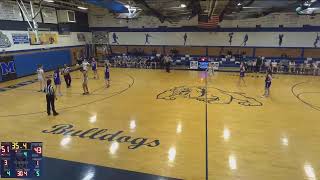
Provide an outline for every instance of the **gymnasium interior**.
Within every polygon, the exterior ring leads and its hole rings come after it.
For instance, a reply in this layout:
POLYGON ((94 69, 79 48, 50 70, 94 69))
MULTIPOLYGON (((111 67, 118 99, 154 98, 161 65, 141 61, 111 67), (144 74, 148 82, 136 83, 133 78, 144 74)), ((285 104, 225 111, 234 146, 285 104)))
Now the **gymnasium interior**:
POLYGON ((0 162, 0 179, 65 180, 315 180, 320 178, 320 107, 320 0, 0 0, 0 141, 1 145, 0 162))

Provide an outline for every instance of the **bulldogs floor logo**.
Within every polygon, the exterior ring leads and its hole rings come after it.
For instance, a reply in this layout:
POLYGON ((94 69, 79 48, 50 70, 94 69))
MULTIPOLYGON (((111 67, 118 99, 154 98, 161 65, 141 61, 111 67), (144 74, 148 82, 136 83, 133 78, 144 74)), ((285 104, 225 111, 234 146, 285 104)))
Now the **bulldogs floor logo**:
POLYGON ((152 139, 141 137, 133 137, 129 135, 125 134, 125 132, 123 131, 113 131, 109 129, 92 128, 87 130, 76 129, 74 125, 68 124, 59 124, 51 127, 51 129, 47 130, 43 130, 42 133, 52 134, 57 135, 69 136, 81 138, 83 139, 94 140, 109 142, 111 142, 115 141, 119 143, 123 143, 128 145, 128 149, 137 149, 141 147, 150 147, 148 148, 156 147, 160 145, 160 140, 156 139, 152 139))
MULTIPOLYGON (((264 104, 263 103, 252 97, 247 96, 245 93, 239 92, 234 92, 226 91, 216 88, 212 87, 208 87, 208 90, 207 103, 212 104, 227 104, 236 103, 243 106, 261 106, 264 104)), ((179 98, 183 98, 196 100, 198 101, 205 102, 206 100, 206 89, 205 87, 189 86, 178 86, 180 87, 175 87, 165 91, 157 95, 157 99, 170 100, 175 100, 179 98)))

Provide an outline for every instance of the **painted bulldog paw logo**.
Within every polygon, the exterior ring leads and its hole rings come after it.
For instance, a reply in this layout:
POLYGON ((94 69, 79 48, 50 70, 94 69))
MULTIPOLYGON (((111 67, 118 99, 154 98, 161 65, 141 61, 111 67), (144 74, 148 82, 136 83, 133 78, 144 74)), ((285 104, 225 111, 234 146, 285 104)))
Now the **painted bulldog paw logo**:
POLYGON ((243 106, 261 106, 264 104, 263 103, 252 97, 250 97, 244 93, 240 92, 234 92, 226 91, 216 88, 212 87, 208 87, 207 89, 208 93, 207 100, 206 97, 206 89, 205 87, 187 86, 182 86, 178 87, 175 87, 168 90, 166 90, 157 95, 157 99, 170 100, 175 100, 179 98, 190 99, 196 100, 202 102, 206 102, 209 104, 227 104, 236 103, 243 106))

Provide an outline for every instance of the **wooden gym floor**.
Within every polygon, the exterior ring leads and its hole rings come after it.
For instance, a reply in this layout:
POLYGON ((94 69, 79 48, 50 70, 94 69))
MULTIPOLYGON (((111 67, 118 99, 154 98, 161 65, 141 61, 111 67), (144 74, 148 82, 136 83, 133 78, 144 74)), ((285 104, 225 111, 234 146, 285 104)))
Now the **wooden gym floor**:
POLYGON ((105 89, 102 68, 100 68, 100 80, 89 79, 89 88, 92 94, 88 96, 82 96, 80 72, 72 73, 73 80, 71 89, 67 89, 62 84, 63 96, 58 98, 56 106, 60 115, 56 117, 46 115, 45 94, 37 92, 39 84, 30 82, 35 76, 20 79, 0 84, 0 120, 1 124, 0 141, 39 141, 44 143, 45 164, 43 168, 44 172, 41 179, 67 180, 80 179, 135 179, 172 179, 205 180, 207 171, 209 180, 229 180, 233 179, 254 180, 296 180, 305 179, 314 180, 319 178, 320 161, 320 77, 287 75, 276 75, 272 83, 270 98, 262 98, 264 83, 264 75, 260 73, 259 78, 250 73, 245 77, 246 85, 238 86, 238 73, 216 73, 214 77, 208 78, 208 100, 205 99, 205 76, 204 72, 188 71, 174 71, 167 73, 161 70, 127 69, 111 69, 111 88, 105 89))

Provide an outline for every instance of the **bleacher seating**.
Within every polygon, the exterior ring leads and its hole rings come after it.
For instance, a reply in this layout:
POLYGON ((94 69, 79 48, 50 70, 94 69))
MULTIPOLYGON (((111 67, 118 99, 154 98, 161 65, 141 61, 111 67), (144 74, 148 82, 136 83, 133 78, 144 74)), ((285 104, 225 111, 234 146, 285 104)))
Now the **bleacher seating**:
MULTIPOLYGON (((309 58, 304 59, 300 58, 293 59, 285 58, 262 58, 263 62, 260 70, 264 71, 269 68, 275 73, 286 73, 309 74, 320 74, 320 59, 317 60, 309 58), (296 72, 291 72, 290 68, 293 69, 292 64, 294 64, 294 71, 296 72), (317 63, 317 67, 312 64, 317 63), (295 63, 289 63, 293 61, 295 63)), ((247 66, 251 65, 253 61, 256 61, 256 58, 250 57, 246 57, 244 58, 231 56, 223 57, 205 57, 185 55, 186 56, 176 56, 171 59, 173 59, 172 66, 181 69, 189 69, 190 61, 199 61, 204 59, 211 62, 219 62, 219 70, 234 68, 236 70, 240 67, 240 62, 244 62, 247 66)), ((133 68, 163 68, 163 63, 160 56, 131 56, 124 55, 120 56, 116 55, 108 58, 111 64, 116 67, 133 68)))

